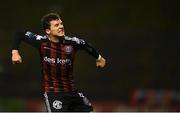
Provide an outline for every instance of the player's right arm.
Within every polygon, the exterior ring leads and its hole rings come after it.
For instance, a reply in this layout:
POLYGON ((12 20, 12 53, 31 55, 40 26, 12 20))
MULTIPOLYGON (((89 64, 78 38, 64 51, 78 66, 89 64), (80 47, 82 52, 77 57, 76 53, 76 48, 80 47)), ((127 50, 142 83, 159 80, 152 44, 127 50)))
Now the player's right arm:
POLYGON ((19 51, 19 47, 22 41, 23 41, 33 46, 34 47, 39 48, 40 42, 40 38, 43 36, 38 35, 28 31, 18 31, 18 33, 17 31, 13 37, 14 38, 12 48, 11 55, 12 53, 12 63, 14 64, 18 63, 22 63, 22 59, 20 54, 19 51))

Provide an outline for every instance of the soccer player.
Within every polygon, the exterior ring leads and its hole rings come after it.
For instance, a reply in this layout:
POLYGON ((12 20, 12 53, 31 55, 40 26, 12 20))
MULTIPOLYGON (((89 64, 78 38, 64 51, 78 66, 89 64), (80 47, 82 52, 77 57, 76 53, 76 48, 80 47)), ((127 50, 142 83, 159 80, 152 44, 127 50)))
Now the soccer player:
POLYGON ((78 91, 73 78, 73 65, 75 53, 79 50, 84 50, 91 55, 96 59, 96 66, 101 68, 105 66, 106 60, 88 43, 84 40, 79 38, 66 36, 65 33, 63 24, 58 14, 54 13, 50 13, 42 17, 42 25, 46 35, 42 36, 34 33, 30 31, 19 31, 15 33, 14 38, 12 50, 12 63, 14 64, 18 63, 22 63, 22 59, 20 55, 19 48, 21 41, 23 41, 29 44, 38 49, 40 55, 41 67, 42 72, 44 79, 44 95, 47 108, 48 112, 56 112, 63 111, 61 112, 70 111, 76 112, 80 111, 87 112, 93 111, 93 107, 86 97, 82 93, 78 91))

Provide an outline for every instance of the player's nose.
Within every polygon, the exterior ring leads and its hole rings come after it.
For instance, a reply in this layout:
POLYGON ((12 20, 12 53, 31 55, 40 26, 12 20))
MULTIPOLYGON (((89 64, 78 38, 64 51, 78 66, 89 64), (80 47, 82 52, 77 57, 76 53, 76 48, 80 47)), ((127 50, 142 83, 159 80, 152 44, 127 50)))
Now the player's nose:
POLYGON ((65 27, 63 25, 59 25, 60 30, 61 29, 65 27))

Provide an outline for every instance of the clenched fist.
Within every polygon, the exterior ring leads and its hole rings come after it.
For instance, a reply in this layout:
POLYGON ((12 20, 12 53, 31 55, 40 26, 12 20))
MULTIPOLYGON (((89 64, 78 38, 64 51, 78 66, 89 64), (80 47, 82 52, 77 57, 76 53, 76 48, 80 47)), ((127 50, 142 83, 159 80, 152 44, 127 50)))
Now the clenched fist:
POLYGON ((13 64, 22 63, 22 59, 20 55, 18 50, 12 50, 12 62, 13 64))
POLYGON ((106 64, 106 60, 102 57, 99 58, 101 59, 97 59, 96 62, 96 66, 99 67, 103 68, 106 64))

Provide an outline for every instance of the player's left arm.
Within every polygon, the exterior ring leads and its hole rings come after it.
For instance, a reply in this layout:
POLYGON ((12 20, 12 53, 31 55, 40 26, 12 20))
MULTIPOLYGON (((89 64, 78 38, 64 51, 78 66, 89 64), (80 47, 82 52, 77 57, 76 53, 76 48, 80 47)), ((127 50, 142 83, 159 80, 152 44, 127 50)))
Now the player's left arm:
POLYGON ((95 48, 89 43, 82 39, 75 38, 78 45, 81 49, 83 49, 91 55, 96 58, 96 66, 99 67, 103 68, 106 64, 106 62, 105 58, 103 58, 95 48))

